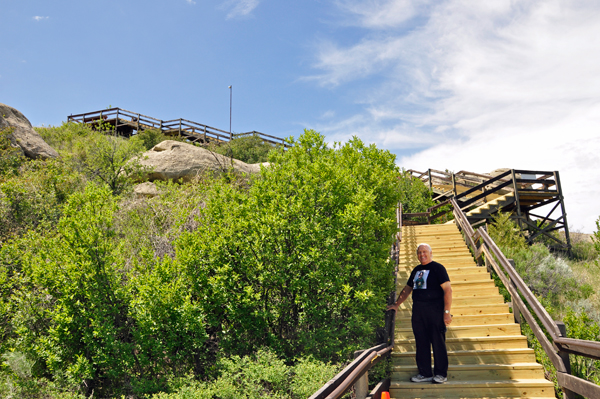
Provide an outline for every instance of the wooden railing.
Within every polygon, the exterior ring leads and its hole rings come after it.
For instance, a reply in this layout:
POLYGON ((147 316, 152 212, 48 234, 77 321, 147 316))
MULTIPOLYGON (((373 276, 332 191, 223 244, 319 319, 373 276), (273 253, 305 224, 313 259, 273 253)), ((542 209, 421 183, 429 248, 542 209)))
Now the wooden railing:
POLYGON ((588 398, 600 398, 600 386, 571 374, 569 353, 594 359, 600 359, 600 342, 567 338, 563 325, 554 321, 523 280, 483 227, 474 230, 455 199, 450 199, 457 225, 462 231, 479 265, 482 259, 495 271, 512 297, 512 306, 516 321, 521 321, 521 314, 526 321, 557 371, 557 380, 567 399, 575 398, 575 393, 588 398))
POLYGON ((454 173, 445 172, 429 168, 426 172, 407 170, 411 175, 421 180, 432 189, 433 186, 453 186, 448 192, 440 194, 435 199, 442 201, 435 206, 430 208, 426 212, 409 214, 408 217, 424 220, 430 223, 449 213, 450 209, 436 211, 448 203, 448 197, 453 197, 460 209, 464 211, 486 203, 490 195, 503 195, 507 193, 515 193, 515 218, 521 230, 531 230, 531 234, 527 236, 528 243, 532 243, 538 236, 542 235, 556 244, 560 248, 567 249, 571 246, 559 175, 556 171, 543 171, 510 169, 494 177, 465 171, 454 173), (539 198, 539 204, 521 207, 521 197, 530 195, 547 196, 539 198), (546 216, 536 214, 532 211, 552 203, 553 207, 546 216), (566 244, 551 233, 561 229, 565 231, 566 244), (551 216, 555 210, 560 207, 561 216, 555 218, 551 216), (532 216, 538 220, 539 224, 531 220, 532 216))
POLYGON ((228 142, 237 138, 253 135, 259 137, 265 142, 274 145, 280 145, 285 148, 291 146, 282 138, 255 131, 240 133, 232 133, 206 125, 180 118, 180 119, 169 120, 165 121, 119 108, 109 108, 107 109, 68 116, 68 121, 95 125, 99 123, 107 123, 113 126, 117 130, 121 127, 127 126, 138 131, 148 129, 157 129, 168 135, 176 134, 185 137, 193 142, 200 141, 206 143, 210 141, 223 142, 228 142))
MULTIPOLYGON (((309 399, 337 399, 341 397, 354 386, 355 388, 355 397, 358 399, 368 398, 373 399, 381 399, 382 392, 389 391, 390 382, 390 378, 385 378, 378 383, 373 390, 367 393, 368 381, 367 372, 374 366, 389 356, 394 346, 394 339, 396 311, 392 310, 386 310, 385 318, 384 337, 384 343, 365 350, 355 352, 355 359, 340 372, 312 395, 309 399)), ((397 222, 398 230, 395 242, 392 248, 392 256, 395 261, 394 282, 394 287, 396 285, 399 257, 399 244, 401 240, 402 222, 403 218, 402 213, 402 206, 399 202, 397 209, 397 222)), ((396 292, 393 290, 388 299, 388 306, 396 302, 396 292)))

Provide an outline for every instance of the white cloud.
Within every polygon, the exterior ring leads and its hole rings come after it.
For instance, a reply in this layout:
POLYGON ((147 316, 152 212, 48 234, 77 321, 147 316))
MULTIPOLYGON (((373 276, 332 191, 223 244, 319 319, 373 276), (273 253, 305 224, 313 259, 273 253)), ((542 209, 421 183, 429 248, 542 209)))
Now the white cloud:
POLYGON ((408 0, 337 0, 336 4, 345 12, 351 15, 351 20, 345 23, 374 29, 383 29, 401 26, 419 14, 431 1, 425 0, 419 2, 408 0))
POLYGON ((34 16, 32 19, 36 21, 40 21, 49 19, 49 16, 34 16))
POLYGON ((324 86, 340 86, 372 76, 381 78, 386 82, 361 91, 355 102, 363 105, 363 112, 346 120, 332 120, 320 130, 330 137, 341 138, 355 133, 365 140, 393 150, 428 147, 423 151, 400 160, 402 166, 409 168, 431 168, 485 172, 501 167, 560 170, 569 222, 576 228, 591 232, 600 211, 600 204, 590 192, 600 179, 600 77, 600 3, 588 1, 547 0, 476 2, 448 0, 427 8, 418 8, 405 1, 372 1, 373 9, 349 2, 341 3, 345 11, 352 10, 359 18, 356 25, 371 28, 353 45, 343 47, 331 41, 319 44, 315 66, 321 72, 309 78, 324 86), (423 24, 406 30, 380 28, 400 26, 411 12, 423 24))
POLYGON ((259 0, 229 0, 224 3, 224 7, 230 10, 227 15, 227 19, 231 19, 241 17, 245 17, 249 16, 252 12, 259 4, 259 0))
POLYGON ((193 0, 186 0, 187 3, 191 5, 195 5, 197 3, 193 0))

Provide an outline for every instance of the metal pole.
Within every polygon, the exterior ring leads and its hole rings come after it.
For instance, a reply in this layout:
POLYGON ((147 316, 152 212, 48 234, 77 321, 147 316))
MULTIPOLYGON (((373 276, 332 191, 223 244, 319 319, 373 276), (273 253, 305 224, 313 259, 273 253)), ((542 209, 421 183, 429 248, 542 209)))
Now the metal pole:
POLYGON ((228 88, 230 89, 230 142, 232 139, 232 103, 232 86, 231 84, 228 88))

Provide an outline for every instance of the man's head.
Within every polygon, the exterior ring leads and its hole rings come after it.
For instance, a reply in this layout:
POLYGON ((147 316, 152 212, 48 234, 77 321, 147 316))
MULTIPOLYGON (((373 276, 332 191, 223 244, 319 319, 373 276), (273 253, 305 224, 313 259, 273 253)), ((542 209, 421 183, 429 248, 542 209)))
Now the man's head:
POLYGON ((418 245, 417 250, 417 256, 419 260, 422 265, 426 265, 432 261, 432 250, 429 244, 423 243, 418 245))

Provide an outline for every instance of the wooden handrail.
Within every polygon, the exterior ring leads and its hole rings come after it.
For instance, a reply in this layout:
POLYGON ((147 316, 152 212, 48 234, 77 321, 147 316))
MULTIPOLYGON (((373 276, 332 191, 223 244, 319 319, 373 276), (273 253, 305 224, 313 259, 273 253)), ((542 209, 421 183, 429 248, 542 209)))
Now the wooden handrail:
MULTIPOLYGON (((456 200, 453 197, 450 201, 457 225, 463 232, 468 243, 477 259, 482 255, 486 255, 486 259, 491 265, 512 297, 513 305, 524 317, 545 352, 557 370, 557 382, 566 393, 565 397, 571 398, 573 392, 589 398, 600 397, 600 386, 578 377, 569 374, 570 367, 565 362, 558 352, 569 353, 595 359, 600 359, 600 342, 575 339, 564 337, 556 324, 546 310, 537 299, 484 228, 480 227, 475 232, 456 200), (479 242, 481 247, 476 247, 479 242)), ((540 174, 545 172, 536 172, 540 174)))
POLYGON ((141 114, 119 108, 110 108, 104 110, 72 115, 68 116, 68 121, 84 123, 94 123, 101 118, 114 117, 117 119, 117 124, 119 124, 119 120, 123 120, 137 123, 137 129, 142 124, 164 131, 169 131, 178 130, 180 134, 186 137, 198 139, 204 139, 207 137, 224 142, 231 141, 232 136, 256 135, 267 143, 275 145, 281 145, 285 148, 290 147, 283 138, 278 137, 255 131, 235 134, 230 136, 229 132, 182 118, 165 121, 141 114))

